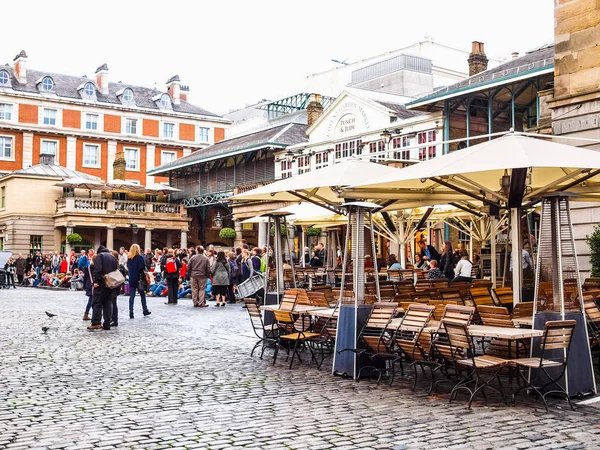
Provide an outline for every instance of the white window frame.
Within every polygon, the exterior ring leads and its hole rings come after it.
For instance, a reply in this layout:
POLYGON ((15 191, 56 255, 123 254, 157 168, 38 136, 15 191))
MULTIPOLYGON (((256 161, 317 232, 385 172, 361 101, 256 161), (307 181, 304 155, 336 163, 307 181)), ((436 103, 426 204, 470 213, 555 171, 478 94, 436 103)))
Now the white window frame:
POLYGON ((178 139, 178 128, 179 128, 175 122, 162 122, 162 127, 161 131, 163 139, 176 140, 178 139), (172 136, 166 136, 165 131, 165 126, 167 125, 172 125, 172 136))
POLYGON ((15 116, 16 118, 15 111, 15 104, 11 103, 4 102, 0 102, 0 108, 4 106, 5 105, 10 107, 10 118, 4 118, 0 117, 0 121, 4 121, 9 122, 15 121, 15 116))
POLYGON ((176 151, 166 150, 161 150, 161 166, 177 159, 177 153, 176 151), (164 156, 165 154, 169 154, 173 156, 173 159, 170 161, 165 162, 164 160, 164 156))
POLYGON ((203 143, 210 143, 210 127, 200 126, 199 125, 197 129, 198 137, 198 142, 203 143), (207 130, 206 139, 207 140, 202 140, 202 134, 200 130, 201 130, 203 129, 207 130))
POLYGON ((322 151, 316 152, 315 157, 315 170, 321 169, 321 168, 329 166, 329 150, 324 150, 326 151, 322 151), (318 160, 320 159, 321 161, 318 160))
POLYGON ((43 154, 43 148, 44 142, 51 142, 55 144, 55 152, 54 156, 55 160, 55 164, 59 165, 60 163, 60 143, 58 140, 50 139, 45 139, 45 138, 40 140, 40 155, 43 154))
POLYGON ((9 157, 5 157, 4 154, 4 150, 1 146, 0 148, 0 160, 5 161, 15 161, 15 141, 14 136, 8 135, 1 135, 0 133, 0 138, 7 138, 11 140, 11 156, 9 157))
POLYGON ((137 136, 140 132, 140 120, 139 118, 131 117, 124 117, 123 120, 123 125, 122 129, 124 130, 124 134, 137 136), (127 127, 128 121, 135 121, 135 132, 133 133, 127 131, 127 127))
POLYGON ((89 131, 101 131, 103 127, 101 127, 101 114, 94 112, 83 112, 82 119, 82 129, 89 131), (97 117, 96 124, 97 125, 96 129, 91 128, 87 128, 88 119, 87 121, 87 119, 89 115, 93 115, 97 117))
POLYGON ((60 126, 59 115, 59 110, 56 108, 43 107, 41 112, 42 116, 41 121, 42 125, 54 127, 56 127, 60 126), (54 111, 55 115, 54 119, 55 123, 53 124, 49 123, 45 123, 46 115, 47 110, 48 111, 54 111))
POLYGON ((82 151, 82 167, 91 168, 101 168, 101 155, 102 149, 101 145, 97 143, 87 142, 83 142, 82 151), (86 146, 95 147, 97 148, 97 164, 90 164, 85 162, 85 154, 86 146))
POLYGON ((124 147, 123 150, 126 162, 126 171, 135 172, 140 172, 140 165, 141 149, 138 147, 124 147), (135 168, 131 168, 127 167, 127 150, 135 150, 137 155, 136 160, 136 166, 135 168))

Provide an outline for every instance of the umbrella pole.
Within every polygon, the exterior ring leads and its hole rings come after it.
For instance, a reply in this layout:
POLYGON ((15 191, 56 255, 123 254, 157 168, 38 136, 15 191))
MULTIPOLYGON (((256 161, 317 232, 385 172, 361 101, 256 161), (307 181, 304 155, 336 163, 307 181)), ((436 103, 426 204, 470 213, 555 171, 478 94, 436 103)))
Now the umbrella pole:
POLYGON ((497 269, 496 252, 496 219, 495 215, 490 217, 491 223, 491 237, 490 241, 491 245, 490 244, 491 264, 491 273, 492 287, 495 288, 496 286, 497 269))
POLYGON ((406 263, 406 247, 405 230, 405 226, 404 219, 400 218, 398 223, 399 227, 399 232, 400 242, 399 253, 400 263, 403 269, 405 269, 407 264, 406 263))
MULTIPOLYGON (((286 217, 284 215, 283 220, 283 221, 286 231, 286 240, 288 252, 290 256, 290 264, 293 283, 294 288, 297 288, 296 281, 294 265, 294 262, 291 257, 291 252, 290 241, 288 238, 287 234, 288 230, 286 217)), ((285 280, 284 278, 284 282, 285 284, 285 280)))
POLYGON ((521 300, 522 276, 522 255, 520 241, 520 208, 511 208, 511 233, 512 249, 511 253, 512 267, 512 273, 513 305, 516 306, 521 300))
POLYGON ((379 270, 377 261, 376 252, 376 248, 374 240, 374 233, 373 226, 372 213, 370 210, 369 213, 370 230, 371 238, 371 243, 373 259, 374 271, 376 290, 377 299, 379 302, 381 297, 380 294, 380 288, 378 270, 379 270))

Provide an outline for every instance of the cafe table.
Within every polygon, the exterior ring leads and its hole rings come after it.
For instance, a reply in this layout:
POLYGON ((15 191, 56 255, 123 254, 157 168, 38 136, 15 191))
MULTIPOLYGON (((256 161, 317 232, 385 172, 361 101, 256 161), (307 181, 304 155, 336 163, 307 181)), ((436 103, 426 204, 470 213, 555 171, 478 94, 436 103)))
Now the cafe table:
MULTIPOLYGON (((295 305, 292 312, 303 313, 310 313, 314 311, 325 310, 331 309, 332 308, 321 307, 317 307, 310 305, 295 305)), ((280 304, 276 304, 274 305, 260 305, 260 309, 264 311, 270 311, 279 310, 280 304)))
POLYGON ((531 327, 533 323, 533 319, 530 317, 521 317, 523 318, 518 318, 512 319, 513 323, 516 325, 523 326, 527 326, 531 327))

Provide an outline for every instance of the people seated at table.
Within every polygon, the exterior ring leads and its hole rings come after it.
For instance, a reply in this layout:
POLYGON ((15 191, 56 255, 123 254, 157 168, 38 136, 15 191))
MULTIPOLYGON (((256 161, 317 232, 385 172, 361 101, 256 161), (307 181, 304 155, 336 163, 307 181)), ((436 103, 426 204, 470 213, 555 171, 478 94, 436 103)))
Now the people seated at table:
POLYGON ((436 260, 439 262, 441 259, 441 255, 432 245, 428 245, 424 239, 421 239, 418 244, 419 245, 420 255, 422 260, 429 262, 432 260, 436 260))
POLYGON ((415 266, 417 269, 428 270, 430 265, 428 261, 422 259, 421 255, 417 252, 415 255, 415 266))
POLYGON ((430 268, 427 274, 427 279, 438 279, 445 278, 441 271, 438 267, 438 263, 437 260, 431 260, 429 263, 430 268))
POLYGON ((439 268, 443 275, 445 277, 449 280, 451 280, 455 277, 454 270, 455 265, 452 245, 450 241, 445 240, 442 247, 443 253, 440 260, 439 268))
POLYGON ((395 254, 390 254, 387 259, 386 263, 388 270, 401 270, 403 269, 400 263, 399 263, 395 254))
POLYGON ((458 282, 466 282, 470 283, 472 280, 471 276, 473 264, 469 259, 469 255, 465 249, 460 249, 460 259, 454 270, 455 274, 455 278, 452 279, 451 283, 458 282))

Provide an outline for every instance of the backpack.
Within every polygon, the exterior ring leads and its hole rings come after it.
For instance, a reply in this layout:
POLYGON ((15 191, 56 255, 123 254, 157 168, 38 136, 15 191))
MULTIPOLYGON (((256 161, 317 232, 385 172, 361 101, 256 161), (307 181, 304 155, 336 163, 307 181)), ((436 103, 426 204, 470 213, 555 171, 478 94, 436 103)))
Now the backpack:
POLYGON ((266 258, 264 257, 262 258, 260 258, 260 271, 261 273, 265 273, 267 269, 267 265, 266 258))
POLYGON ((170 257, 166 259, 165 270, 168 273, 176 273, 177 271, 177 266, 174 257, 170 257))
POLYGON ((241 275, 241 270, 239 266, 236 261, 237 260, 230 260, 230 267, 231 271, 230 272, 231 278, 235 280, 236 279, 241 275))

